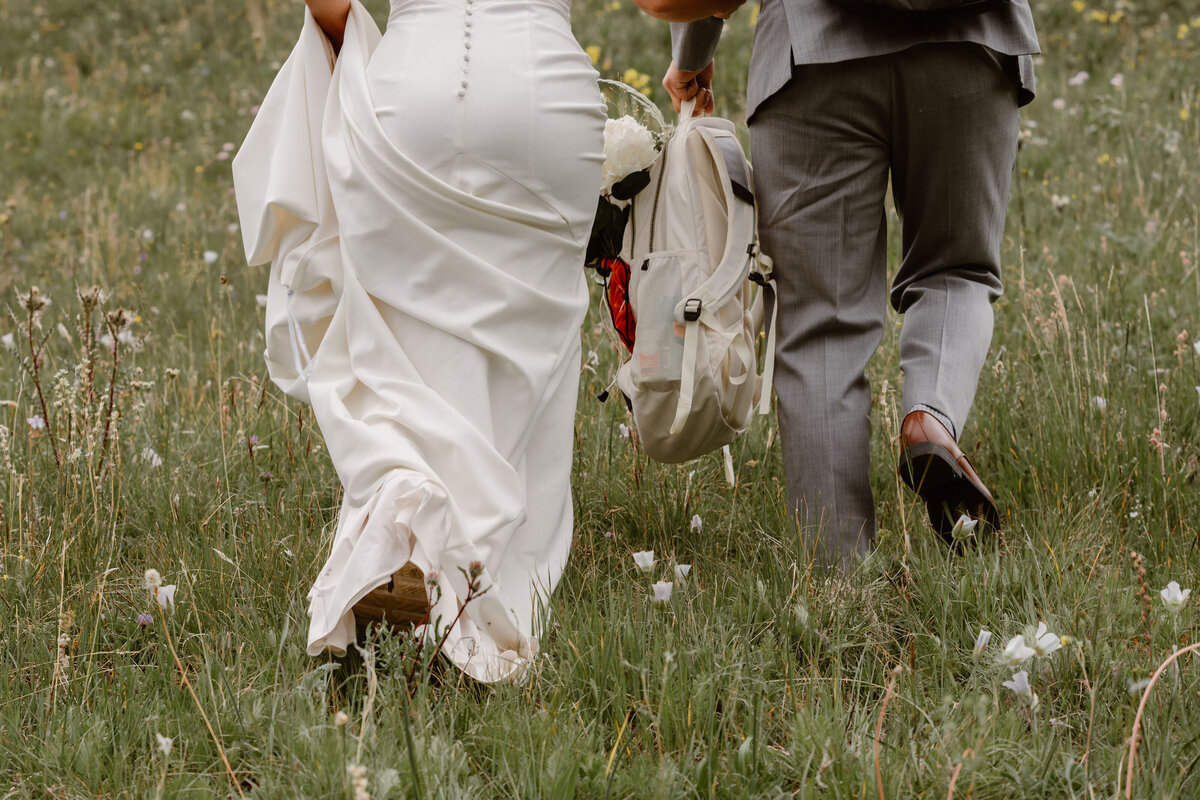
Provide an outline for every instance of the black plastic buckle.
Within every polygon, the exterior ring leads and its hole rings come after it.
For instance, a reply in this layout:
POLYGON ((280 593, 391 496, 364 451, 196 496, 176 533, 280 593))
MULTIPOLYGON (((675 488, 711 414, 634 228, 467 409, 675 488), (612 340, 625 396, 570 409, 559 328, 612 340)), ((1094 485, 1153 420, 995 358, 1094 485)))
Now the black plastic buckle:
POLYGON ((702 301, 697 298, 692 298, 685 301, 683 317, 686 322, 697 321, 700 317, 702 308, 702 301))
POLYGON ((760 272, 751 272, 747 275, 749 280, 763 287, 767 285, 768 281, 760 272))

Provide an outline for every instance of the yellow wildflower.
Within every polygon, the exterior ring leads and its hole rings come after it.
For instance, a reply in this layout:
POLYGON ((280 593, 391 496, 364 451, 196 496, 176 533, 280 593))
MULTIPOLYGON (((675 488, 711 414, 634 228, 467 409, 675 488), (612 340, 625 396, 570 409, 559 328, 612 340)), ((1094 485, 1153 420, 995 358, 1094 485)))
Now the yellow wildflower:
POLYGON ((585 51, 590 58, 593 65, 597 65, 601 52, 601 48, 596 45, 592 45, 585 48, 585 51))

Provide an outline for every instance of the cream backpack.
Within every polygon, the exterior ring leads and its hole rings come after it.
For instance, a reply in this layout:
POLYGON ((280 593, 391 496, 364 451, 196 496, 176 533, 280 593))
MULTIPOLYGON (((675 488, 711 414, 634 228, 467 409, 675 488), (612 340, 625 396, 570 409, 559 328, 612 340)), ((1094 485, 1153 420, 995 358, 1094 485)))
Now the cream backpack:
POLYGON ((763 369, 759 372, 756 353, 758 331, 762 328, 766 294, 775 299, 770 258, 760 252, 750 168, 731 121, 712 117, 692 117, 694 103, 684 103, 679 122, 650 169, 650 184, 633 198, 621 254, 630 267, 628 298, 636 318, 636 334, 631 358, 619 368, 617 382, 630 404, 637 429, 647 455, 660 462, 679 463, 728 445, 747 428, 756 407, 762 413, 769 413, 775 340, 775 302, 768 331, 763 369))

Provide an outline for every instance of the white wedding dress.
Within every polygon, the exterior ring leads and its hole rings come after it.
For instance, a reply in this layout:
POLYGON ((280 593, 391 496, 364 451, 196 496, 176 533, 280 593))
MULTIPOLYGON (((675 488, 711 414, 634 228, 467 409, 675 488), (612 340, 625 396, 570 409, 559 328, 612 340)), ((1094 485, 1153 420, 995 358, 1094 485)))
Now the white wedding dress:
POLYGON ((567 0, 395 0, 383 37, 358 0, 354 0, 338 58, 308 12, 299 42, 277 76, 234 163, 235 187, 249 263, 271 263, 267 308, 267 360, 271 378, 288 393, 310 402, 345 492, 330 555, 310 591, 308 652, 344 651, 355 638, 353 604, 410 560, 436 585, 432 618, 444 628, 458 616, 472 562, 482 565, 481 595, 468 603, 442 650, 461 670, 481 681, 516 680, 536 653, 547 601, 568 556, 573 526, 570 474, 580 362, 579 328, 589 301, 581 262, 600 186, 604 113, 595 70, 570 31, 567 0))

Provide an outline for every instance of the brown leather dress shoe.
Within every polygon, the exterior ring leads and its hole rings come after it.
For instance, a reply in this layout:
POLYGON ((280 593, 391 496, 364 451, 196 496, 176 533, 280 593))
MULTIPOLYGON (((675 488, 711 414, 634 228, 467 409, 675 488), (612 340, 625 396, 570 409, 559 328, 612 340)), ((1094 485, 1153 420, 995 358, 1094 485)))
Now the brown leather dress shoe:
POLYGON ((932 527, 951 545, 950 534, 958 518, 964 514, 974 519, 980 519, 996 530, 1000 530, 1000 519, 993 497, 976 473, 945 426, 928 412, 917 410, 908 414, 902 423, 898 472, 902 480, 924 500, 932 527))
POLYGON ((355 624, 360 636, 371 623, 401 628, 414 626, 426 621, 429 609, 428 595, 423 574, 415 565, 409 562, 396 572, 387 583, 375 588, 354 605, 355 624))

